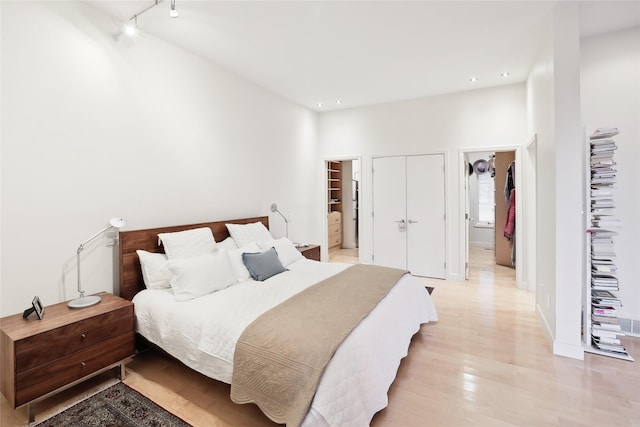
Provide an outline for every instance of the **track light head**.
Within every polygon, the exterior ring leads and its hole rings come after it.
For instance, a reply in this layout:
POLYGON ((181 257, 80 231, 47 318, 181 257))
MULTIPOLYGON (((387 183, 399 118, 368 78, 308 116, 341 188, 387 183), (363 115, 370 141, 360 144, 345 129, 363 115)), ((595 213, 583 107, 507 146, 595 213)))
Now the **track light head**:
POLYGON ((173 18, 177 18, 179 16, 175 6, 175 0, 171 0, 171 7, 170 11, 169 16, 173 18))

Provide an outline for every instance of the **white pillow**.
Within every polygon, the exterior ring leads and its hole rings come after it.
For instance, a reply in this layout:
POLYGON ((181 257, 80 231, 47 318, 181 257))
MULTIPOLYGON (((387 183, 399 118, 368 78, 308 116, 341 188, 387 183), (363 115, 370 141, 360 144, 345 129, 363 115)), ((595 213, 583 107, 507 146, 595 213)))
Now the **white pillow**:
POLYGON ((260 247, 263 251, 274 247, 278 255, 278 257, 283 266, 286 267, 292 263, 305 257, 301 253, 290 240, 285 237, 279 239, 266 242, 261 242, 260 247))
POLYGON ((253 242, 271 241, 273 238, 268 229, 260 222, 254 222, 256 223, 242 224, 225 224, 231 236, 239 247, 241 247, 253 242))
POLYGON ((228 251, 230 261, 236 273, 237 282, 240 283, 251 279, 251 276, 242 259, 242 253, 257 253, 262 252, 257 244, 253 242, 240 248, 228 251))
POLYGON ((167 256, 162 253, 153 253, 142 250, 136 250, 140 261, 143 278, 145 285, 148 289, 165 289, 170 288, 170 282, 171 274, 167 267, 167 256))
POLYGON ((225 288, 236 282, 236 277, 235 272, 230 262, 228 254, 226 250, 222 250, 212 253, 190 258, 171 259, 167 261, 167 266, 173 276, 170 281, 174 296, 177 301, 187 301, 225 288))
POLYGON ((228 237, 221 241, 222 242, 217 242, 216 245, 218 249, 224 249, 231 250, 238 249, 238 246, 235 241, 232 237, 228 237))
POLYGON ((202 227, 178 232, 166 233, 159 233, 158 235, 164 246, 168 259, 195 257, 201 255, 214 252, 216 249, 216 244, 211 229, 207 227, 202 227))

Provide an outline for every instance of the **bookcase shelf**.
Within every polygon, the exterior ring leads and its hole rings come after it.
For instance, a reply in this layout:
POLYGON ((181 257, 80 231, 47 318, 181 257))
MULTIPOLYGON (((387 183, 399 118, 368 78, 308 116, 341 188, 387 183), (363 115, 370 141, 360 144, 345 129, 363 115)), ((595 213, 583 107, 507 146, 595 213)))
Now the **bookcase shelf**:
POLYGON ((586 129, 586 205, 585 209, 586 247, 586 273, 583 312, 583 343, 586 352, 632 361, 634 360, 625 349, 620 339, 624 334, 617 318, 617 310, 622 304, 616 293, 619 289, 614 241, 621 224, 616 215, 615 206, 616 164, 614 154, 617 147, 613 138, 618 134, 617 128, 600 128, 593 130, 586 129))

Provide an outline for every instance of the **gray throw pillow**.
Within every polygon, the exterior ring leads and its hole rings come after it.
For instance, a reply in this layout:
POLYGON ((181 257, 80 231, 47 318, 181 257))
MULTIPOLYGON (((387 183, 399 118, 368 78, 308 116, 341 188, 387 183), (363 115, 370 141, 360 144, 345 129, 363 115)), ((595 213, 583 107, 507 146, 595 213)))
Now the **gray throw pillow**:
POLYGON ((273 247, 268 250, 260 253, 242 253, 242 260, 253 279, 259 281, 263 281, 275 275, 288 270, 281 264, 276 251, 273 247))

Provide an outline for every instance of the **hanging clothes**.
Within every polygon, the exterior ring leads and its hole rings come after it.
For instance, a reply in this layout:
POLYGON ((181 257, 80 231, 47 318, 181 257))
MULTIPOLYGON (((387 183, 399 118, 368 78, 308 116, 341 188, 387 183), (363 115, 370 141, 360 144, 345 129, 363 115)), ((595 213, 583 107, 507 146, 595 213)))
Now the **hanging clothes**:
POLYGON ((504 227, 504 236, 509 240, 511 240, 515 232, 516 211, 515 200, 515 188, 512 188, 510 192, 509 203, 508 211, 507 212, 506 219, 504 227))
POLYGON ((508 203, 510 200, 511 190, 515 188, 515 161, 512 161, 507 169, 507 176, 505 182, 505 186, 504 191, 505 199, 508 203))

